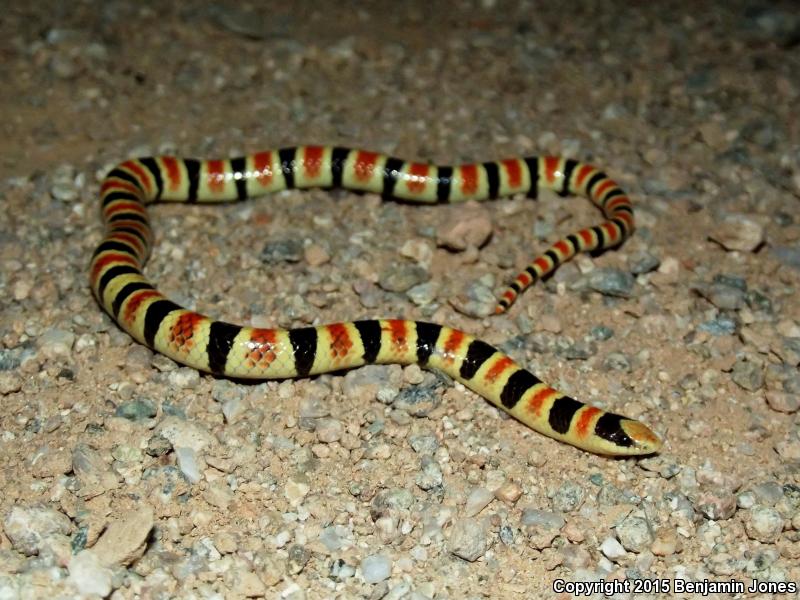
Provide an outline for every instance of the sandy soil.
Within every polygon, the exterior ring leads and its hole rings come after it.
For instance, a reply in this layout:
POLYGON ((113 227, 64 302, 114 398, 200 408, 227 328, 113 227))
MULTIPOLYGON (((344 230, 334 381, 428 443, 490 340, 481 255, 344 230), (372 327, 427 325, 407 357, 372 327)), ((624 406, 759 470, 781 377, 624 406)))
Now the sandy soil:
POLYGON ((793 598, 800 578, 800 216, 800 13, 793 2, 577 3, 571 8, 540 2, 206 4, 204 2, 81 2, 8 4, 0 21, 2 135, 0 139, 0 290, 0 598, 71 597, 459 598, 562 597, 555 582, 629 581, 641 598, 669 596, 658 581, 765 583, 793 598), (375 367, 308 380, 246 384, 200 375, 136 344, 104 315, 88 290, 86 266, 99 237, 98 181, 124 158, 168 152, 197 157, 226 156, 302 143, 344 144, 442 164, 553 152, 600 164, 628 190, 636 205, 638 232, 617 251, 580 258, 528 292, 502 317, 480 317, 487 290, 498 291, 539 249, 599 217, 586 201, 545 195, 536 203, 518 197, 469 208, 417 207, 339 191, 294 191, 229 207, 161 206, 154 209, 157 242, 147 271, 175 301, 234 322, 288 326, 379 316, 419 318, 457 326, 499 345, 547 380, 579 398, 643 420, 667 439, 655 458, 616 460, 591 455, 533 433, 464 388, 413 367, 375 367), (436 244, 443 232, 474 216, 491 222, 493 236, 484 247, 455 252, 436 244))

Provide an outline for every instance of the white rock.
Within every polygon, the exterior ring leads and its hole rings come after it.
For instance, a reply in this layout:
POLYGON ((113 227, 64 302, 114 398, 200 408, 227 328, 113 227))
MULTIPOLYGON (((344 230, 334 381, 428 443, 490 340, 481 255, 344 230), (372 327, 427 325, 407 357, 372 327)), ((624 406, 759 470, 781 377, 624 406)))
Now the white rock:
POLYGON ((601 552, 608 558, 612 560, 616 560, 627 555, 627 552, 617 539, 608 536, 602 543, 600 547, 601 552))
POLYGON ((37 554, 43 539, 54 534, 68 535, 71 528, 71 521, 67 516, 53 509, 37 505, 27 507, 23 506, 15 506, 11 508, 3 523, 4 532, 16 550, 27 556, 31 556, 37 554))
POLYGON ((192 448, 186 447, 176 447, 175 452, 178 466, 181 472, 190 483, 194 484, 199 482, 201 478, 201 474, 196 453, 192 448))
POLYGON ((71 559, 69 565, 69 580, 83 596, 94 596, 107 597, 111 592, 112 570, 103 566, 97 554, 91 550, 83 550, 71 559))
POLYGON ((377 583, 389 578, 391 574, 391 569, 392 565, 391 561, 386 555, 376 554, 365 557, 362 561, 360 567, 365 581, 372 584, 377 583))

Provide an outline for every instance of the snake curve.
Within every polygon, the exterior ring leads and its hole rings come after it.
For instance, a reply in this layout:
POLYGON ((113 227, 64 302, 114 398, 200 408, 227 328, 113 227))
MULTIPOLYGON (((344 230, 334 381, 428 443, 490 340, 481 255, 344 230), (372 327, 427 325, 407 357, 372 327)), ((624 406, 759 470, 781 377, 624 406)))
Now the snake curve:
POLYGON ((273 379, 303 377, 377 363, 416 364, 444 372, 540 433, 594 453, 617 457, 657 453, 663 441, 643 423, 583 403, 555 390, 498 349, 464 332, 437 324, 401 319, 365 320, 289 329, 254 328, 218 321, 179 306, 162 295, 141 272, 154 240, 146 205, 156 201, 207 203, 241 200, 290 188, 344 188, 417 203, 452 203, 521 194, 535 198, 540 187, 563 195, 585 195, 603 212, 605 222, 561 238, 523 270, 502 294, 495 311, 502 314, 526 288, 580 252, 600 250, 621 244, 633 232, 633 206, 621 188, 599 168, 570 159, 546 156, 447 166, 406 161, 370 151, 324 146, 298 146, 222 160, 200 160, 163 156, 128 160, 111 169, 100 187, 105 234, 90 263, 90 282, 93 293, 110 316, 136 340, 182 364, 213 374, 238 378, 273 379))

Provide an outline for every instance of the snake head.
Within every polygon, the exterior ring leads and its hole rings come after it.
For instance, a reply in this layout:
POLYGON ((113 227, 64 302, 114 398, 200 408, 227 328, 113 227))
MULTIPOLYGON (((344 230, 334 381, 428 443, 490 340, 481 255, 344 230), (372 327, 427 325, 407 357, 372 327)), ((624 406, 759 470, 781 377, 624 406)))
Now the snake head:
POLYGON ((638 421, 630 419, 620 419, 620 428, 632 443, 628 448, 629 452, 625 452, 624 455, 644 455, 656 453, 660 450, 663 444, 663 440, 648 427, 642 423, 638 421))
POLYGON ((610 456, 639 456, 657 453, 663 445, 662 439, 648 427, 639 421, 612 413, 606 413, 596 423, 592 436, 588 436, 579 447, 600 454, 610 456))

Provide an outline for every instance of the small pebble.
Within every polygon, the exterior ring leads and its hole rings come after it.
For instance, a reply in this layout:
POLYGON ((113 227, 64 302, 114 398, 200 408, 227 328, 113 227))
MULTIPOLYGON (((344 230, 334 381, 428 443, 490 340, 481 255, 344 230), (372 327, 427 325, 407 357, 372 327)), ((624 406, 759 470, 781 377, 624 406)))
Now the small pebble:
POLYGON ((96 553, 101 564, 105 566, 114 567, 127 566, 140 557, 144 552, 149 534, 154 525, 154 514, 151 507, 147 506, 137 510, 128 512, 114 518, 105 530, 92 549, 96 553))
POLYGON ((11 542, 15 550, 27 556, 32 556, 38 553, 41 543, 46 537, 57 534, 68 535, 72 525, 69 518, 61 512, 39 505, 30 506, 13 506, 4 519, 3 526, 5 534, 11 542))
POLYGON ((467 498, 464 510, 465 516, 472 517, 480 513, 485 507, 489 505, 494 498, 494 495, 488 489, 480 487, 474 487, 467 498))
POLYGON ((317 421, 315 431, 320 442, 327 443, 332 443, 340 440, 344 431, 344 427, 340 420, 330 418, 322 418, 317 421))
POLYGON ((635 252, 628 256, 627 261, 628 267, 633 275, 637 275, 644 274, 656 270, 660 266, 661 262, 659 258, 650 252, 642 250, 635 252))
POLYGON ((561 332, 563 328, 560 320, 557 316, 550 314, 545 314, 540 317, 538 321, 539 327, 544 331, 545 331, 557 334, 561 332))
POLYGON ((779 538, 783 530, 784 521, 779 512, 773 508, 761 506, 755 506, 750 510, 745 522, 745 531, 750 538, 763 543, 775 543, 779 538))
POLYGON ((288 554, 289 572, 294 575, 296 575, 304 569, 311 557, 311 554, 307 548, 300 544, 294 544, 288 548, 288 554))
POLYGON ((384 272, 379 277, 378 284, 382 289, 392 292, 405 292, 414 287, 430 279, 430 273, 425 269, 419 265, 405 262, 406 263, 394 263, 384 272))
POLYGON ((726 552, 720 552, 711 556, 708 562, 709 570, 715 575, 728 577, 736 573, 739 569, 738 561, 730 554, 726 552))
POLYGON ((694 286, 694 289, 715 306, 721 310, 738 310, 745 306, 745 298, 746 294, 744 290, 722 283, 714 283, 710 284, 702 284, 694 286))
POLYGON ((417 454, 426 455, 433 455, 439 447, 439 442, 437 437, 432 434, 421 434, 417 435, 413 435, 409 437, 409 442, 412 448, 417 454))
POLYGON ((199 385, 201 380, 199 370, 192 368, 182 366, 168 372, 168 379, 170 384, 179 389, 196 389, 199 385))
POLYGON ((701 495, 697 502, 697 509, 707 518, 717 521, 729 519, 734 515, 737 507, 737 500, 735 494, 721 490, 707 492, 701 495))
POLYGON ((600 549, 604 556, 605 556, 611 560, 616 560, 627 556, 627 552, 619 541, 612 537, 606 537, 600 545, 600 549))
POLYGON ((657 556, 669 556, 681 551, 682 545, 679 537, 674 529, 663 528, 656 533, 656 536, 650 548, 652 553, 657 556))
POLYGON ((590 332, 590 336, 597 341, 605 341, 612 338, 614 334, 614 330, 604 325, 599 325, 592 328, 590 332))
POLYGON ((370 510, 373 520, 385 515, 390 514, 395 511, 400 512, 404 512, 408 510, 414 501, 414 497, 409 490, 398 488, 388 488, 375 495, 372 501, 370 510))
POLYGON ((4 371, 0 371, 0 395, 4 396, 22 390, 23 381, 22 377, 16 373, 4 371))
POLYGON ((727 250, 732 251, 752 252, 764 241, 764 230, 762 225, 757 221, 743 214, 730 214, 716 222, 714 229, 709 234, 709 238, 718 243, 727 250))
POLYGON ((507 481, 495 490, 494 494, 497 499, 509 503, 516 503, 522 495, 523 491, 521 487, 514 481, 507 481))
POLYGON ((292 506, 298 506, 305 498, 310 491, 311 488, 309 483, 304 475, 299 475, 287 482, 284 489, 284 495, 292 506))
POLYGON ((231 554, 235 552, 238 547, 238 535, 227 531, 219 531, 213 535, 213 542, 218 551, 224 554, 231 554))
POLYGON ((774 390, 768 390, 765 394, 766 401, 770 408, 773 410, 784 413, 794 413, 800 410, 800 394, 783 392, 774 390))
POLYGON ((380 554, 376 554, 365 557, 361 562, 360 567, 364 579, 366 583, 373 584, 383 581, 389 578, 391 574, 392 562, 386 555, 380 554))
POLYGON ((420 462, 420 469, 417 473, 415 480, 416 484, 422 489, 428 491, 434 488, 441 486, 443 481, 443 477, 441 468, 437 461, 428 455, 423 455, 420 462))
POLYGON ((513 528, 506 524, 505 524, 500 527, 499 536, 500 541, 507 546, 513 545, 515 541, 515 532, 513 528))
POLYGON ((616 532, 620 542, 625 549, 629 551, 638 553, 648 549, 654 538, 653 534, 647 521, 640 517, 630 515, 616 526, 616 532))
POLYGON ((751 490, 746 490, 738 494, 737 499, 737 507, 744 509, 750 509, 756 504, 758 499, 755 493, 751 490))
POLYGON ((72 461, 73 471, 81 485, 81 495, 85 497, 93 497, 118 487, 119 480, 117 475, 106 462, 105 455, 84 444, 78 444, 72 454, 72 461))
POLYGON ((205 448, 213 443, 214 439, 207 429, 196 423, 177 416, 169 416, 161 421, 156 430, 157 434, 167 439, 171 443, 174 448, 181 447, 185 447, 190 448, 196 452, 202 452, 205 448))
POLYGON ((585 492, 583 487, 574 482, 566 482, 561 485, 553 496, 552 500, 554 509, 559 512, 564 513, 572 512, 581 506, 584 500, 585 492))
POLYGON ((770 254, 779 262, 791 268, 800 269, 800 246, 775 246, 770 248, 770 254))
POLYGON ((775 481, 769 481, 753 486, 752 491, 759 504, 767 506, 775 506, 778 502, 784 498, 784 487, 779 483, 775 481))
POLYGON ((574 544, 572 545, 568 544, 563 546, 559 549, 562 559, 563 566, 571 571, 588 567, 591 563, 592 558, 589 552, 580 545, 574 544))
POLYGON ((700 324, 698 330, 709 333, 716 336, 731 335, 735 334, 737 330, 737 323, 731 318, 727 316, 720 316, 719 318, 713 319, 700 324))
POLYGON ((742 359, 740 359, 734 364, 731 377, 734 382, 742 388, 748 391, 756 391, 762 388, 764 384, 764 374, 762 365, 742 359))
POLYGON ((350 578, 354 576, 356 572, 356 569, 341 559, 337 559, 331 563, 330 576, 334 581, 342 581, 350 578))
POLYGON ((448 550, 453 554, 469 562, 473 562, 485 554, 489 546, 488 533, 486 526, 485 521, 473 518, 467 518, 456 521, 451 529, 448 544, 448 550))
POLYGON ((247 402, 240 398, 232 398, 224 402, 222 406, 222 412, 225 419, 226 423, 232 424, 237 422, 247 413, 249 406, 247 402))
POLYGON ((240 597, 249 598, 254 598, 263 597, 266 591, 266 587, 264 583, 256 574, 251 571, 241 569, 237 569, 231 576, 233 583, 233 592, 240 597))
POLYGON ((588 277, 588 284, 590 288, 606 296, 623 297, 628 297, 631 295, 635 281, 633 277, 628 273, 618 269, 610 268, 599 268, 592 271, 588 277))
POLYGON ((193 484, 198 483, 201 479, 200 468, 196 452, 191 447, 175 447, 175 451, 178 467, 186 479, 193 484))
POLYGON ((526 527, 531 527, 549 530, 559 530, 565 525, 565 519, 560 515, 553 512, 528 508, 523 510, 521 524, 526 527))
POLYGON ((128 444, 121 444, 116 446, 112 450, 111 455, 116 461, 124 463, 138 463, 142 460, 143 454, 139 448, 127 445, 128 444))
POLYGON ((425 371, 416 364, 407 365, 403 370, 403 380, 407 383, 415 385, 419 385, 425 381, 425 371))
POLYGON ((32 474, 36 477, 42 478, 47 477, 56 477, 67 473, 72 470, 72 458, 70 453, 64 448, 58 449, 53 449, 48 444, 40 447, 28 457, 28 462, 32 474))
POLYGON ((347 541, 351 536, 346 528, 341 525, 331 525, 323 529, 319 535, 319 539, 328 550, 332 552, 342 549, 348 542, 347 541))
POLYGON ((471 317, 485 317, 493 314, 497 301, 493 287, 486 284, 480 281, 467 283, 464 294, 459 294, 450 298, 450 303, 458 312, 471 317))
POLYGON ((320 266, 329 262, 331 258, 329 254, 325 248, 318 244, 312 244, 304 249, 304 257, 309 266, 315 267, 320 266))
POLYGON ((244 397, 245 391, 242 386, 226 379, 218 379, 214 381, 211 391, 211 396, 217 403, 224 403, 236 399, 240 399, 244 397))
POLYGON ((70 358, 75 341, 75 335, 69 331, 54 328, 46 331, 38 338, 38 344, 42 351, 45 357, 54 359, 57 358, 70 358))
POLYGON ((586 360, 593 356, 597 351, 596 345, 591 341, 582 340, 572 343, 568 343, 563 347, 558 347, 557 354, 569 360, 586 360))
POLYGON ((226 510, 234 499, 234 494, 222 478, 209 483, 208 487, 203 492, 202 496, 205 501, 219 509, 226 510))
POLYGON ((286 262, 298 262, 303 258, 304 252, 303 242, 295 237, 281 240, 271 240, 264 245, 259 256, 261 261, 269 265, 274 265, 286 262))
POLYGON ((435 282, 426 282, 415 285, 406 291, 407 297, 415 304, 422 307, 430 305, 436 299, 439 287, 435 282))
POLYGON ((631 372, 632 368, 630 360, 624 353, 618 352, 610 352, 603 361, 603 367, 610 371, 618 371, 626 373, 631 372))
POLYGON ((150 456, 157 457, 162 456, 170 451, 172 447, 170 442, 164 437, 160 435, 156 435, 149 438, 147 444, 146 453, 150 456))
POLYGON ((561 532, 568 541, 575 543, 580 543, 584 541, 586 536, 582 528, 574 521, 568 521, 561 532))
POLYGON ((124 403, 117 407, 115 413, 116 415, 132 421, 138 421, 150 418, 155 417, 157 413, 157 408, 152 402, 145 400, 136 400, 124 403))
POLYGON ((470 247, 480 248, 487 242, 492 232, 492 224, 487 210, 481 207, 462 210, 455 220, 445 223, 437 232, 437 243, 452 250, 462 251, 470 247))
POLYGON ((714 275, 712 283, 715 285, 722 285, 739 290, 743 292, 747 291, 748 286, 745 278, 737 275, 724 273, 714 275))
POLYGON ((421 238, 413 238, 405 241, 400 248, 400 254, 406 258, 410 258, 414 260, 425 269, 429 268, 432 261, 435 248, 433 244, 428 240, 421 238))
POLYGON ((112 571, 102 564, 100 557, 94 550, 90 549, 82 551, 72 557, 68 565, 69 571, 68 579, 82 595, 105 597, 111 593, 112 587, 112 571))
POLYGON ((773 305, 771 300, 766 296, 757 290, 749 290, 745 297, 746 304, 755 311, 760 311, 769 314, 773 313, 773 305))

